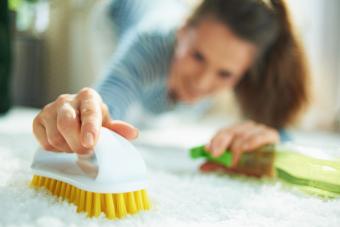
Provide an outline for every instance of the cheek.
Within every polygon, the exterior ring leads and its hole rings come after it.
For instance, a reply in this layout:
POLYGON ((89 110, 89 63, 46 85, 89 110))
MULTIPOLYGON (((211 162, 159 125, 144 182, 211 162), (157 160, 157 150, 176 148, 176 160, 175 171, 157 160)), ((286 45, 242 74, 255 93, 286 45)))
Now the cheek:
POLYGON ((201 65, 190 56, 188 55, 184 55, 180 58, 178 58, 177 57, 175 66, 176 72, 176 74, 184 79, 185 78, 187 79, 198 76, 201 70, 201 65))

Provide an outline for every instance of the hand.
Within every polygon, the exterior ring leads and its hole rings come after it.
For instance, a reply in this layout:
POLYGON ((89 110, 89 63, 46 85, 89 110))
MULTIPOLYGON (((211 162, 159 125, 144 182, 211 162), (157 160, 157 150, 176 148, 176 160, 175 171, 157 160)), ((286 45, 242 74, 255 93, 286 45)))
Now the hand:
MULTIPOLYGON (((244 152, 250 152, 265 145, 270 144, 274 144, 279 143, 280 139, 278 131, 274 129, 261 124, 258 124, 254 122, 248 122, 228 128, 223 128, 211 139, 210 143, 205 146, 206 150, 211 153, 213 157, 218 157, 224 153, 225 149, 229 149, 233 153, 232 157, 233 157, 231 169, 232 169, 233 173, 243 151, 244 152)), ((207 171, 212 171, 216 169, 221 169, 218 165, 214 165, 210 164, 203 164, 200 170, 207 171)))
POLYGON ((90 88, 84 88, 76 94, 65 94, 60 96, 53 102, 45 106, 39 114, 35 118, 33 122, 33 133, 43 148, 46 150, 58 152, 75 152, 79 154, 87 154, 91 152, 97 141, 102 126, 112 130, 124 137, 131 140, 138 136, 138 129, 125 122, 111 120, 108 109, 106 105, 102 100, 99 94, 94 90, 90 88))

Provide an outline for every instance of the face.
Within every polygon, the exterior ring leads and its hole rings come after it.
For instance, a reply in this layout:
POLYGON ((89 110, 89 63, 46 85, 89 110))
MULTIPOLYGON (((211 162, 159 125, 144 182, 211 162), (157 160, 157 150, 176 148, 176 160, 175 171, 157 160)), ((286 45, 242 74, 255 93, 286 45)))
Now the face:
POLYGON ((238 37, 226 26, 212 19, 205 19, 195 26, 186 26, 177 32, 177 41, 171 66, 169 74, 168 85, 169 92, 174 99, 189 103, 193 103, 205 97, 215 94, 222 90, 233 88, 245 73, 252 63, 256 53, 256 46, 238 37))

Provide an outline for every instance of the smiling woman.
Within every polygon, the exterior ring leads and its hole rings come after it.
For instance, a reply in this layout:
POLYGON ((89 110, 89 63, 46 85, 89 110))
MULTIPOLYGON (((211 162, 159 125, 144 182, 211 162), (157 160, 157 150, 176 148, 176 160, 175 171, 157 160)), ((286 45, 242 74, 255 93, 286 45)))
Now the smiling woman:
MULTIPOLYGON (((138 134, 134 126, 111 120, 127 120, 129 109, 135 103, 141 104, 145 109, 156 114, 171 110, 178 104, 202 105, 220 91, 233 89, 239 101, 240 107, 248 121, 220 130, 206 147, 215 156, 221 155, 227 147, 235 153, 233 162, 236 164, 240 154, 246 151, 251 151, 265 144, 278 143, 280 139, 278 130, 292 122, 307 100, 306 72, 301 49, 292 31, 284 2, 280 0, 265 1, 261 0, 205 0, 196 8, 188 19, 178 23, 163 23, 156 26, 141 23, 133 25, 121 36, 119 45, 104 79, 96 86, 96 90, 86 88, 75 94, 61 96, 42 110, 34 120, 34 130, 38 140, 46 149, 56 151, 71 150, 78 153, 86 153, 96 144, 101 126, 109 128, 130 139, 135 138, 138 134)), ((115 10, 111 18, 118 20, 115 24, 125 25, 126 19, 122 15, 131 15, 135 6, 125 7, 130 1, 112 1, 115 10)))
POLYGON ((201 22, 197 26, 193 27, 188 25, 184 27, 179 31, 177 36, 178 44, 174 55, 168 82, 169 91, 173 93, 178 100, 193 103, 204 97, 217 93, 223 89, 230 89, 234 87, 244 74, 252 63, 256 54, 256 49, 255 45, 236 36, 228 27, 213 19, 209 19, 201 22))

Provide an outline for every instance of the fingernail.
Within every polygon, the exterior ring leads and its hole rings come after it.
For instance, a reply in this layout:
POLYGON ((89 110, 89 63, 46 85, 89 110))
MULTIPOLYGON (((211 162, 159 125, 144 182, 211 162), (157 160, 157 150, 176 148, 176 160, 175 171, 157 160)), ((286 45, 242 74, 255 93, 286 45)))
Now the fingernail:
POLYGON ((85 142, 84 145, 85 147, 89 147, 88 148, 93 146, 94 142, 94 138, 92 134, 93 133, 89 133, 89 132, 85 134, 84 141, 85 142))

